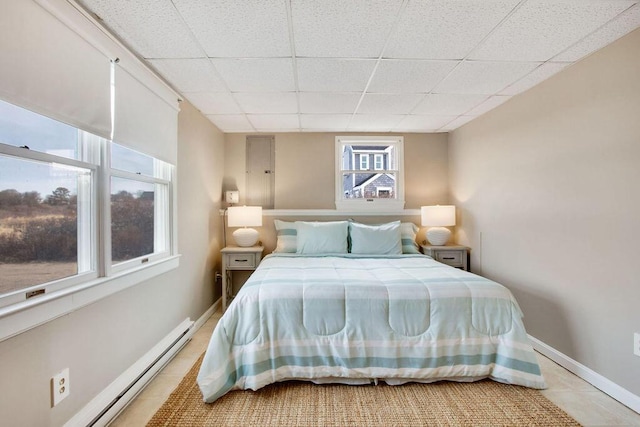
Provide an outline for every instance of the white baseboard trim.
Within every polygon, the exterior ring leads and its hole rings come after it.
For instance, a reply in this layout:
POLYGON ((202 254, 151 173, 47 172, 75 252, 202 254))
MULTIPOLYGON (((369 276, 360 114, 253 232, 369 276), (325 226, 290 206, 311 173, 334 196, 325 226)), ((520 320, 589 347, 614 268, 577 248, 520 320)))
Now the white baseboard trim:
POLYGON ((600 390, 636 412, 640 413, 640 397, 634 394, 603 376, 594 371, 532 336, 528 335, 534 349, 576 375, 600 390))
POLYGON ((188 341, 192 333, 193 322, 188 318, 183 321, 173 330, 94 398, 69 420, 64 425, 65 427, 104 426, 127 405, 162 368, 188 341))
POLYGON ((215 311, 219 309, 221 305, 220 297, 196 322, 186 319, 123 373, 68 421, 64 426, 68 427, 83 426, 105 426, 119 414, 144 388, 179 351, 191 338, 196 331, 205 324, 215 311))
POLYGON ((202 327, 213 314, 215 312, 220 308, 222 303, 221 298, 218 298, 210 308, 206 310, 203 314, 194 324, 192 328, 192 332, 194 333, 202 327))

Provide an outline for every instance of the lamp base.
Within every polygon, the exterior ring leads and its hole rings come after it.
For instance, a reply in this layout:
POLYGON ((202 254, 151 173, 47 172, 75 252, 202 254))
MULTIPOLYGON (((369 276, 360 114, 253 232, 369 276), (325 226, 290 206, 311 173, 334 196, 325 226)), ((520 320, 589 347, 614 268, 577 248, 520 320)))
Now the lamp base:
POLYGON ((234 239, 237 245, 241 247, 249 247, 255 245, 259 238, 259 234, 257 230, 250 228, 239 228, 232 233, 234 239))
POLYGON ((437 246, 441 246, 446 245, 451 235, 451 231, 444 227, 432 227, 427 230, 426 235, 428 242, 432 245, 437 246))

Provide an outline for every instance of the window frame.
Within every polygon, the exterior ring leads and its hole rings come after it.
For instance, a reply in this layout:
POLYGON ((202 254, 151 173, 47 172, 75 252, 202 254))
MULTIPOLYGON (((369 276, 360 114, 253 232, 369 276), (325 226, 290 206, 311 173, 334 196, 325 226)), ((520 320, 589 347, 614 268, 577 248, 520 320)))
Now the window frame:
POLYGON ((111 167, 111 146, 116 144, 128 150, 139 152, 111 140, 108 145, 108 169, 107 186, 105 190, 105 198, 107 202, 104 212, 105 222, 105 244, 104 243, 105 253, 103 257, 105 262, 105 271, 110 274, 121 272, 149 262, 153 262, 171 255, 173 249, 172 238, 173 187, 172 183, 174 166, 152 156, 141 153, 153 159, 155 165, 154 170, 164 168, 155 174, 160 176, 152 176, 123 170, 111 167), (154 253, 146 254, 115 264, 112 259, 111 206, 111 181, 114 177, 142 183, 154 184, 154 253), (155 203, 159 198, 159 196, 167 200, 167 204, 161 205, 155 203), (163 250, 155 251, 158 240, 163 242, 163 250), (161 188, 165 188, 161 193, 157 190, 161 188))
POLYGON ((342 211, 365 212, 377 213, 378 212, 399 212, 403 210, 405 205, 404 194, 404 136, 335 136, 335 202, 336 210, 342 211), (396 197, 393 199, 384 198, 362 199, 348 199, 344 197, 343 182, 342 177, 345 172, 357 173, 358 169, 343 169, 343 156, 344 145, 394 146, 396 154, 396 169, 384 168, 380 170, 382 174, 386 171, 394 173, 396 180, 396 197))
MULTIPOLYGON (((83 306, 115 292, 119 285, 107 289, 102 285, 108 282, 126 283, 128 287, 140 283, 123 278, 133 274, 142 277, 152 277, 177 266, 175 190, 175 165, 149 156, 163 168, 158 176, 152 177, 110 168, 110 147, 114 142, 71 125, 78 131, 78 141, 83 140, 79 154, 80 160, 7 144, 0 142, 0 155, 21 160, 72 167, 90 171, 90 187, 88 191, 88 211, 82 212, 78 206, 78 270, 81 262, 81 256, 87 258, 90 266, 89 271, 0 294, 0 318, 36 306, 41 306, 45 317, 54 318, 69 311, 64 307, 61 313, 50 315, 58 308, 50 308, 48 303, 78 293, 86 295, 75 299, 70 304, 83 306), (111 186, 110 181, 112 176, 153 184, 164 189, 166 203, 161 205, 162 219, 156 223, 154 214, 154 244, 158 236, 164 242, 163 250, 112 265, 111 254, 111 186), (45 292, 29 299, 27 293, 38 290, 45 292), (81 216, 89 220, 81 225, 81 216), (151 270, 142 274, 135 273, 141 270, 151 270)), ((0 341, 43 322, 26 317, 15 325, 11 322, 6 327, 0 323, 0 341)), ((79 187, 78 194, 79 206, 82 195, 79 187)), ((26 108, 34 114, 43 114, 26 108)), ((23 107, 6 101, 19 108, 23 107)), ((154 210, 159 205, 154 202, 154 210)), ((86 188, 81 192, 86 194, 86 188)))

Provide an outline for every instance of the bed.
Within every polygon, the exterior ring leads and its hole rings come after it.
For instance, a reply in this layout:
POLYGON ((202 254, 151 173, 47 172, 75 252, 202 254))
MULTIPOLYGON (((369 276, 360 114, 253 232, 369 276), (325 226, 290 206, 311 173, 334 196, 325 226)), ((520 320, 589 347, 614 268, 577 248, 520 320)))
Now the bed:
POLYGON ((349 243, 339 252, 312 251, 278 252, 266 256, 238 293, 215 328, 197 378, 204 400, 211 403, 233 389, 257 389, 279 381, 304 380, 321 383, 368 384, 383 381, 394 386, 408 382, 473 381, 488 378, 499 382, 541 389, 546 386, 522 322, 522 312, 509 290, 502 285, 473 274, 447 266, 419 253, 369 253, 353 250, 352 234, 347 231, 349 243))

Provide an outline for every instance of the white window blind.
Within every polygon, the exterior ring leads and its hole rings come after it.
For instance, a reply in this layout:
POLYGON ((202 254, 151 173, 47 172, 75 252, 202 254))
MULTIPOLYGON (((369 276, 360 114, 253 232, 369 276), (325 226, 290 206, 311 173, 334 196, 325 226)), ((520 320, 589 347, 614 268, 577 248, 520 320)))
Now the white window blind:
MULTIPOLYGON (((113 141, 172 164, 177 164, 177 115, 178 111, 177 98, 173 97, 173 101, 170 101, 172 94, 158 94, 155 90, 151 90, 134 77, 118 63, 115 67, 115 109, 114 132, 113 141)), ((163 90, 159 86, 158 90, 163 90)))
POLYGON ((111 131, 110 105, 110 62, 108 58, 35 2, 31 0, 2 0, 0 7, 0 89, 0 98, 108 139, 111 131))

